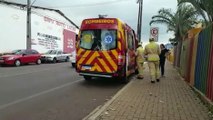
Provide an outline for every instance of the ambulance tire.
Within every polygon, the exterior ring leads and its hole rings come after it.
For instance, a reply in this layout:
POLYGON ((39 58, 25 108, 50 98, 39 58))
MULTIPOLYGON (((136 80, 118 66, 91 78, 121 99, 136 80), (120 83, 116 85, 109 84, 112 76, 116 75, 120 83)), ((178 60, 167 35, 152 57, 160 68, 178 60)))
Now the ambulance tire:
POLYGON ((127 83, 129 82, 129 78, 127 76, 123 76, 125 77, 122 77, 122 83, 126 84, 127 83))
POLYGON ((122 77, 121 78, 121 82, 125 84, 129 82, 129 79, 127 75, 126 74, 126 68, 123 69, 124 76, 122 77))
POLYGON ((88 81, 92 79, 92 77, 90 76, 83 76, 86 81, 88 81))

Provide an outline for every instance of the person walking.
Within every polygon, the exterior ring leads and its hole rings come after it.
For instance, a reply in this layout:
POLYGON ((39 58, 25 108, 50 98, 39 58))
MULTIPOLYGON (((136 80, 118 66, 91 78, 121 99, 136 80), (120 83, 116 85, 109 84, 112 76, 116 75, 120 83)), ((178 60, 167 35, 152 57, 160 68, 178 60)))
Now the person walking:
POLYGON ((136 60, 139 74, 138 72, 138 74, 137 78, 139 79, 143 79, 144 78, 143 73, 143 71, 144 67, 143 69, 144 59, 144 51, 142 45, 142 43, 140 43, 139 42, 138 47, 136 51, 136 57, 137 55, 136 60))
POLYGON ((149 41, 149 45, 148 43, 145 47, 144 54, 147 55, 147 59, 150 73, 151 79, 151 83, 155 83, 155 81, 159 82, 160 80, 160 76, 159 63, 160 57, 159 59, 160 52, 160 48, 158 44, 156 42, 155 44, 154 38, 150 38, 149 41))
POLYGON ((168 49, 167 50, 164 44, 160 44, 160 46, 161 52, 159 56, 160 58, 160 63, 159 67, 161 71, 161 77, 166 77, 164 75, 165 71, 164 67, 165 69, 165 64, 166 58, 170 53, 168 49))

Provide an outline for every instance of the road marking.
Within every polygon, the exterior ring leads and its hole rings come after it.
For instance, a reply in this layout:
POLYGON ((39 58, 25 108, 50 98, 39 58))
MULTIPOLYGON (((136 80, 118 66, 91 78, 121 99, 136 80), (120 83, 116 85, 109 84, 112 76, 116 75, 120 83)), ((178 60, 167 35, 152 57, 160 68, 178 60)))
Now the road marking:
POLYGON ((71 85, 77 82, 84 81, 82 80, 78 80, 76 81, 70 82, 66 84, 59 86, 48 90, 42 91, 44 92, 37 93, 33 95, 20 99, 14 101, 0 106, 0 110, 1 110, 13 105, 26 101, 39 96, 52 92, 60 89, 71 85))

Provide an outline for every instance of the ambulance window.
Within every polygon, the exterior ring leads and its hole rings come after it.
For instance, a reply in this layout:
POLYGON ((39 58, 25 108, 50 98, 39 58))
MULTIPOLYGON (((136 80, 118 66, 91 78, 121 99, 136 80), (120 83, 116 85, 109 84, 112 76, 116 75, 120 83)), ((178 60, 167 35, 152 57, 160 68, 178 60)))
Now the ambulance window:
POLYGON ((97 50, 95 51, 104 50, 108 50, 115 49, 116 47, 116 30, 102 29, 97 29, 93 30, 89 30, 83 31, 81 33, 80 43, 80 47, 85 49, 92 50, 97 50))
POLYGON ((135 45, 135 39, 136 41, 134 31, 130 32, 132 33, 132 37, 133 39, 132 40, 133 48, 135 51, 136 46, 135 45))
POLYGON ((88 30, 86 31, 82 31, 80 41, 80 47, 86 49, 91 49, 94 42, 94 31, 88 30))
POLYGON ((116 30, 112 30, 104 29, 103 31, 102 29, 101 36, 101 50, 109 50, 117 48, 116 47, 116 30))

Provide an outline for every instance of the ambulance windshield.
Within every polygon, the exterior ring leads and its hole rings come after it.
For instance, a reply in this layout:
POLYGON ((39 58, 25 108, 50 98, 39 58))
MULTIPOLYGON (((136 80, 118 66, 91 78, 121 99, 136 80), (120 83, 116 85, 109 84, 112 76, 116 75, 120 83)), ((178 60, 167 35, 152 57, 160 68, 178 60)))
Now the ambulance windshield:
POLYGON ((117 39, 116 39, 117 37, 116 32, 117 34, 116 30, 102 29, 98 29, 94 30, 85 30, 81 32, 80 45, 81 48, 91 50, 108 50, 115 49, 116 47, 117 39))

